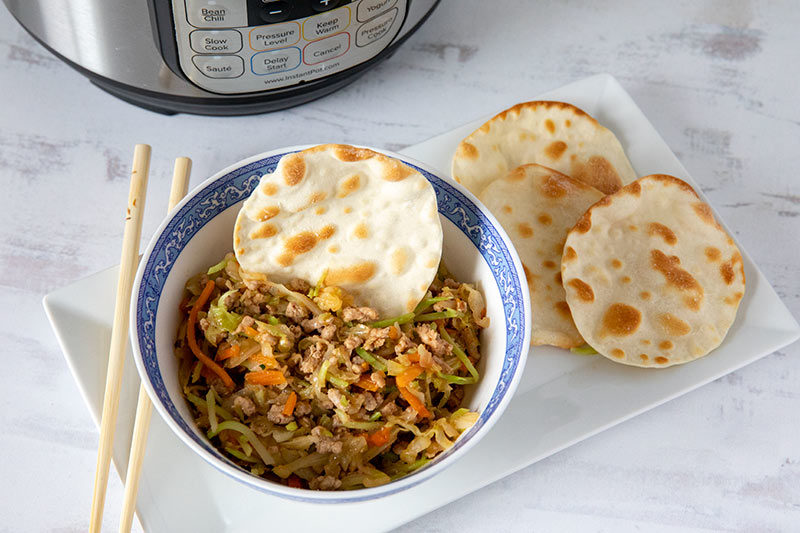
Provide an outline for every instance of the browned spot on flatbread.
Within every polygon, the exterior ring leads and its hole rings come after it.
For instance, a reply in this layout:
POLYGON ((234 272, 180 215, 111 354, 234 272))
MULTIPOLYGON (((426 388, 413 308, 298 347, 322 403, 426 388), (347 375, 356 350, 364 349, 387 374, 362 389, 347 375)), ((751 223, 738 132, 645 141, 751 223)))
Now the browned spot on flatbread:
POLYGON ((572 278, 567 284, 569 286, 575 289, 578 298, 585 302, 590 302, 594 301, 594 292, 591 286, 580 279, 576 278, 572 278))
POLYGON ((502 211, 507 214, 511 214, 512 212, 512 207, 509 205, 505 205, 502 207, 502 211))
POLYGON ((592 156, 588 161, 584 162, 574 161, 572 164, 571 176, 577 180, 592 186, 599 190, 605 194, 612 194, 621 188, 622 184, 620 177, 612 165, 604 157, 598 156, 592 156))
POLYGON ((337 253, 340 251, 340 247, 337 245, 332 245, 328 247, 328 251, 331 253, 337 253))
POLYGON ((507 174, 504 178, 507 181, 511 182, 515 182, 520 181, 524 179, 526 175, 526 171, 525 166, 521 166, 514 169, 507 174))
POLYGON ((374 263, 370 262, 362 262, 350 266, 331 270, 326 277, 325 281, 327 285, 336 286, 350 284, 362 284, 370 279, 374 276, 376 268, 374 263))
POLYGON ((327 212, 327 207, 325 206, 320 206, 315 209, 315 213, 318 215, 325 214, 323 213, 327 212))
POLYGON ((591 217, 591 211, 589 210, 579 219, 573 228, 573 230, 577 231, 580 233, 586 233, 590 230, 592 226, 591 217))
POLYGON ((724 298, 724 302, 729 305, 737 305, 743 296, 743 292, 737 291, 733 295, 724 298))
POLYGON ((665 341, 660 342, 658 346, 660 349, 666 351, 671 349, 675 346, 674 345, 671 341, 667 340, 663 340, 665 341))
POLYGON ((646 300, 650 299, 651 295, 650 292, 646 291, 641 291, 640 294, 640 298, 644 299, 642 300, 646 300))
POLYGON ((663 313, 657 316, 657 321, 667 335, 674 336, 682 336, 688 334, 691 330, 691 326, 681 319, 670 313, 663 313))
POLYGON ((646 354, 640 354, 639 356, 642 361, 645 362, 649 360, 649 356, 646 354))
POLYGON ((619 269, 622 267, 622 264, 620 260, 615 258, 613 260, 612 258, 611 264, 614 268, 619 269))
POLYGON ((280 213, 280 208, 274 205, 272 206, 268 206, 264 208, 256 214, 255 220, 260 222, 264 222, 276 216, 280 213))
POLYGON ((385 181, 394 182, 401 181, 412 175, 415 171, 406 165, 394 160, 389 160, 382 176, 385 181))
POLYGON ((250 235, 250 239, 254 239, 267 238, 271 237, 277 234, 277 228, 273 224, 267 223, 268 224, 263 224, 253 231, 250 235))
POLYGON ((562 175, 558 174, 550 174, 543 179, 539 183, 540 190, 543 195, 548 198, 557 199, 561 198, 574 191, 573 183, 572 183, 562 175))
POLYGON ((284 182, 289 186, 294 186, 300 183, 304 178, 306 171, 306 166, 304 157, 296 153, 285 156, 281 160, 283 171, 284 182))
POLYGON ((571 261, 577 258, 577 254, 575 250, 571 247, 567 246, 564 250, 563 258, 562 261, 565 262, 571 261))
POLYGON ((668 358, 662 356, 658 356, 654 359, 656 363, 661 364, 665 364, 669 362, 668 358))
POLYGON ((660 236, 668 245, 673 245, 677 243, 677 238, 673 231, 668 227, 662 224, 655 222, 653 222, 648 225, 648 234, 652 236, 660 236))
POLYGON ((356 191, 360 186, 360 182, 361 180, 359 174, 355 174, 342 180, 339 184, 338 191, 336 197, 339 198, 343 198, 356 191))
POLYGON ((526 280, 529 284, 533 280, 532 275, 529 269, 525 264, 524 261, 522 264, 526 280))
POLYGON ((633 334, 638 328, 641 322, 641 312, 637 309, 629 305, 622 303, 614 303, 609 306, 602 319, 603 333, 615 336, 625 336, 633 334))
POLYGON ((556 263, 550 260, 547 260, 542 263, 542 265, 546 268, 552 269, 556 268, 556 263))
POLYGON ((567 119, 565 122, 565 126, 568 128, 571 127, 572 123, 571 120, 567 119))
POLYGON ((461 142, 457 149, 458 157, 469 159, 476 159, 479 155, 478 151, 476 147, 470 143, 466 142, 461 142))
POLYGON ((713 213, 709 205, 703 202, 695 202, 692 206, 695 212, 701 220, 708 224, 715 225, 716 227, 716 222, 714 218, 713 213))
POLYGON ((336 230, 335 226, 329 224, 317 231, 317 235, 320 240, 324 240, 330 238, 334 234, 336 230))
POLYGON ((309 231, 303 231, 287 239, 284 245, 284 252, 278 258, 278 263, 283 266, 288 266, 292 264, 296 256, 306 253, 315 247, 318 241, 317 235, 309 231))
MULTIPOLYGON (((408 259, 408 255, 405 248, 398 248, 392 253, 390 266, 391 270, 394 275, 398 276, 404 272, 408 259)), ((424 287, 423 291, 428 288, 424 287)))
POLYGON ((651 341, 646 339, 644 339, 639 342, 643 345, 650 345, 651 343, 651 341))
POLYGON ((537 219, 540 224, 545 225, 549 225, 552 223, 552 219, 550 215, 544 213, 539 215, 537 219))
POLYGON ((551 119, 546 119, 545 124, 546 129, 552 134, 555 133, 555 125, 551 119))
POLYGON ((694 277, 687 271, 679 267, 680 261, 678 257, 674 256, 668 256, 659 250, 655 249, 651 251, 651 267, 662 274, 668 284, 682 291, 693 293, 693 295, 686 298, 685 303, 690 309, 699 310, 703 297, 704 292, 702 287, 694 277))
POLYGON ((709 261, 717 261, 721 256, 721 252, 718 248, 711 246, 705 248, 705 254, 709 261))
POLYGON ((572 318, 570 309, 566 301, 559 301, 554 303, 554 307, 559 314, 563 317, 567 319, 571 319, 572 318))
POLYGON ((272 183, 266 183, 261 186, 261 192, 267 196, 271 196, 277 193, 278 191, 278 186, 272 183))
POLYGON ((517 225, 517 229, 520 235, 524 238, 529 238, 533 236, 533 231, 531 227, 528 223, 523 222, 517 225))
POLYGON ((562 279, 562 275, 560 271, 557 271, 554 276, 554 280, 557 285, 562 285, 563 280, 562 279))
POLYGON ((348 206, 343 209, 343 211, 346 215, 347 214, 351 213, 353 211, 352 207, 348 206))
POLYGON ((629 225, 628 228, 632 231, 637 231, 638 229, 639 228, 635 225, 629 225))
POLYGON ((626 275, 621 277, 620 280, 622 283, 626 284, 631 282, 631 278, 630 277, 626 275))
POLYGON ((722 277, 725 283, 729 285, 733 282, 734 276, 733 267, 732 269, 732 265, 729 261, 721 264, 719 269, 722 277))
POLYGON ((544 152, 550 159, 555 160, 559 159, 564 152, 567 148, 567 144, 562 141, 554 141, 545 148, 544 152))
POLYGON ((362 148, 358 148, 348 145, 334 145, 333 156, 344 162, 354 162, 373 158, 379 154, 371 150, 362 148))
POLYGON ((622 349, 616 348, 611 350, 611 355, 617 358, 621 359, 625 357, 625 353, 622 349))
POLYGON ((369 230, 364 223, 359 223, 354 229, 353 233, 355 237, 361 239, 365 239, 369 237, 369 230))

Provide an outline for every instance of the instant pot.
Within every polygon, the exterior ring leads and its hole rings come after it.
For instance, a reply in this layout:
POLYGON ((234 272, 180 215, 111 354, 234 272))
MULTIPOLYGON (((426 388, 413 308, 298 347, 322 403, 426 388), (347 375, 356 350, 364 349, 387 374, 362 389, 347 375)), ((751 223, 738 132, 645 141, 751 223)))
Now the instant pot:
POLYGON ((436 0, 3 0, 12 14, 43 46, 88 77, 97 86, 126 101, 164 114, 182 112, 213 115, 236 115, 266 112, 301 104, 337 90, 386 57, 418 28, 438 4, 436 0))

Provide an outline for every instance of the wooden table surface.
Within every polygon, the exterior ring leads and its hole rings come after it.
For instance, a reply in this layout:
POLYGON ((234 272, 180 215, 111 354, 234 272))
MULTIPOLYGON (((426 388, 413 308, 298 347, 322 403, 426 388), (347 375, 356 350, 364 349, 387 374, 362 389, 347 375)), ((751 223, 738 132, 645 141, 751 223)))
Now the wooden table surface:
MULTIPOLYGON (((251 154, 281 146, 329 141, 365 144, 396 150, 566 83, 603 71, 618 78, 689 170, 796 317, 800 314, 800 90, 800 8, 795 0, 567 1, 449 1, 391 58, 348 87, 328 97, 294 109, 253 117, 218 118, 184 115, 165 117, 132 106, 105 94, 42 48, 0 8, 0 340, 5 371, 0 372, 0 481, 0 531, 83 531, 87 528, 98 436, 43 313, 42 295, 118 262, 122 230, 118 215, 126 199, 132 146, 138 142, 151 143, 154 154, 143 235, 148 239, 165 211, 173 158, 186 154, 194 160, 192 186, 213 172, 251 154)), ((796 343, 722 379, 570 448, 409 524, 403 531, 661 531, 686 530, 797 531, 800 524, 800 346, 796 343)), ((105 514, 107 530, 117 529, 122 484, 113 476, 105 514)))

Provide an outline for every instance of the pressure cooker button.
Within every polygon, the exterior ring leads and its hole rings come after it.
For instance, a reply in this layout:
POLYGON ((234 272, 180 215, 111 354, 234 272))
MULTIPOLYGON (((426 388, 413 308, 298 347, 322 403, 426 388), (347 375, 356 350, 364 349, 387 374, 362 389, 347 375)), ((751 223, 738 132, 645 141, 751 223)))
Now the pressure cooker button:
POLYGON ((289 2, 277 0, 278 1, 265 1, 260 13, 261 18, 264 22, 271 23, 286 21, 291 15, 292 7, 289 2))
POLYGON ((188 22, 195 27, 206 28, 233 27, 247 26, 246 0, 185 0, 188 22))
POLYGON ((196 30, 190 33, 190 41, 191 47, 194 51, 205 54, 225 54, 238 52, 242 47, 242 36, 237 30, 196 30))
POLYGON ((350 33, 342 33, 337 35, 310 43, 304 48, 303 55, 303 59, 306 64, 311 65, 323 62, 341 56, 346 53, 350 46, 350 33))
POLYGON ((250 48, 256 51, 287 47, 296 43, 300 40, 300 27, 298 23, 293 22, 282 24, 278 24, 254 28, 250 31, 249 38, 250 48))
POLYGON ((339 0, 311 0, 311 8, 318 12, 322 12, 330 10, 336 7, 340 2, 339 0))
POLYGON ((396 4, 397 0, 362 0, 357 9, 357 19, 360 23, 366 21, 384 12, 392 7, 396 4))
POLYGON ((312 41, 338 33, 345 29, 350 24, 350 10, 346 7, 341 8, 318 15, 306 19, 303 25, 303 35, 306 40, 312 41))
POLYGON ((292 47, 284 49, 257 53, 251 57, 251 68, 254 74, 261 75, 273 74, 292 70, 298 67, 300 63, 300 49, 296 47, 292 47))
POLYGON ((363 47, 377 41, 386 35, 389 31, 397 15, 398 11, 396 8, 360 26, 356 32, 356 46, 363 47))
POLYGON ((193 56, 192 61, 201 73, 210 78, 235 78, 241 76, 244 72, 244 64, 243 59, 235 55, 229 55, 213 56, 206 55, 202 56, 193 56))

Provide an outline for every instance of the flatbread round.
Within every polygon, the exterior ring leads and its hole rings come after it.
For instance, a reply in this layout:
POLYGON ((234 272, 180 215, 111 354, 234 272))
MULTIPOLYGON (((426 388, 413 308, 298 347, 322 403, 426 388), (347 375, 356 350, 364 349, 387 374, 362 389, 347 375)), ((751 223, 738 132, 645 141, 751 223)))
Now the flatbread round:
POLYGON ((492 180, 502 177, 511 170, 523 164, 536 163, 552 168, 608 194, 635 180, 636 175, 620 143, 613 133, 577 107, 562 102, 535 101, 519 104, 497 115, 467 137, 459 144, 452 162, 452 176, 478 196, 492 180))
POLYGON ((517 167, 503 178, 494 181, 483 190, 479 198, 492 212, 509 235, 521 259, 529 287, 532 313, 532 328, 531 343, 535 345, 550 345, 567 348, 580 346, 585 342, 574 325, 566 299, 561 277, 561 258, 567 232, 590 206, 602 198, 603 194, 594 188, 546 167, 534 164, 517 167))
POLYGON ((745 278, 741 254, 733 241, 715 219, 710 207, 700 200, 691 186, 672 176, 652 175, 640 179, 592 206, 568 234, 562 259, 562 276, 573 318, 580 333, 592 347, 611 360, 640 367, 664 367, 691 361, 707 354, 721 343, 733 321, 745 290, 745 278))
POLYGON ((437 271, 442 251, 442 234, 435 193, 431 185, 420 173, 399 161, 367 149, 343 145, 322 145, 282 157, 273 174, 264 175, 238 215, 234 231, 234 248, 237 259, 245 270, 267 274, 271 279, 282 283, 299 277, 313 283, 327 271, 325 283, 347 289, 355 298, 357 304, 375 307, 384 318, 411 311, 424 295, 437 271))

